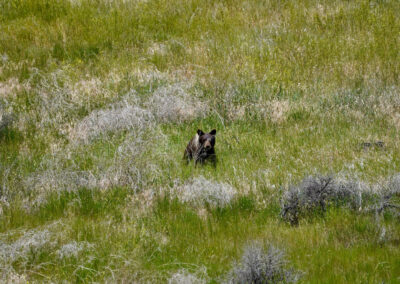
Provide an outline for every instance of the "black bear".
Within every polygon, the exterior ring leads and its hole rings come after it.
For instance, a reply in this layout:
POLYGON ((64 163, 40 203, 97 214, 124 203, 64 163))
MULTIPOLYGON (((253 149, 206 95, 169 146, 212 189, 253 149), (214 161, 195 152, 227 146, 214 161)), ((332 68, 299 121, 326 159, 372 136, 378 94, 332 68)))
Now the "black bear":
POLYGON ((190 141, 187 146, 184 153, 184 159, 188 162, 194 158, 196 165, 199 161, 202 165, 206 160, 210 160, 215 166, 216 160, 216 156, 214 147, 215 145, 215 140, 216 130, 214 129, 208 133, 204 133, 203 131, 199 129, 194 137, 190 141))

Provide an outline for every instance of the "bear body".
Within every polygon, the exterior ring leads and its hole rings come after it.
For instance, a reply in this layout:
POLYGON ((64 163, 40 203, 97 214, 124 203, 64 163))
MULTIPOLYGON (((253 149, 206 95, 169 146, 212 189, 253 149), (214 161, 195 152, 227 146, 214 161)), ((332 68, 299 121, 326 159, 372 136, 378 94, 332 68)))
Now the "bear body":
POLYGON ((184 153, 184 159, 188 162, 193 159, 194 159, 196 165, 199 161, 202 164, 207 160, 211 161, 215 166, 216 160, 216 156, 214 147, 215 145, 215 141, 216 129, 213 130, 208 133, 204 133, 203 131, 199 129, 194 137, 190 141, 187 146, 184 153))

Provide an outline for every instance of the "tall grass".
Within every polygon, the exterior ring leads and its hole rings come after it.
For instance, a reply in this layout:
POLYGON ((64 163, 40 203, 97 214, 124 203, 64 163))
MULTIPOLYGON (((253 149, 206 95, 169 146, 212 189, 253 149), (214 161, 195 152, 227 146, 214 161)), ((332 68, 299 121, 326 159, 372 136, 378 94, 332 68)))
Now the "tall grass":
MULTIPOLYGON (((299 281, 304 283, 397 282, 399 273, 399 196, 396 176, 399 168, 400 90, 400 35, 399 1, 347 1, 219 1, 43 0, 0 0, 0 282, 42 281, 174 283, 185 281, 204 283, 226 281, 230 271, 249 279, 247 260, 256 265, 274 261, 290 263, 294 271, 302 271, 299 281), (199 129, 217 129, 216 150, 218 161, 216 167, 187 165, 182 160, 184 148, 199 129), (277 253, 254 249, 241 256, 246 244, 253 240, 272 244, 286 252, 285 260, 277 253), (305 176, 334 176, 334 183, 321 190, 322 181, 305 176), (361 187, 370 189, 372 195, 359 196, 361 187)), ((279 265, 278 276, 290 275, 279 265)))

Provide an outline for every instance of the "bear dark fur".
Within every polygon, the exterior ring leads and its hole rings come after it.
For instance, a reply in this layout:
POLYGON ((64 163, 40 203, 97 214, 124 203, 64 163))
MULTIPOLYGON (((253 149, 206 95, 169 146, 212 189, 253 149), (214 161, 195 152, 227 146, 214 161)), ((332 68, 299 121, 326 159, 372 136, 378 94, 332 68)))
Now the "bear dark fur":
POLYGON ((216 156, 214 147, 215 145, 215 140, 216 130, 214 129, 208 133, 204 133, 203 131, 199 129, 194 137, 190 141, 187 146, 184 153, 184 159, 188 162, 193 159, 194 159, 196 165, 199 161, 202 164, 207 160, 211 161, 215 166, 216 160, 216 156))

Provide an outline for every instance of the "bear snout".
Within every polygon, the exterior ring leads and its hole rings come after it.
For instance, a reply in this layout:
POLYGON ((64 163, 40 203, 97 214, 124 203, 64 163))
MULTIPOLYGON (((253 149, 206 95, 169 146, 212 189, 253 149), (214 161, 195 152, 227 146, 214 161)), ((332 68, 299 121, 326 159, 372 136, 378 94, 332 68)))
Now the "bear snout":
POLYGON ((204 148, 207 149, 207 150, 212 148, 212 146, 210 142, 211 141, 206 141, 204 145, 204 148))

